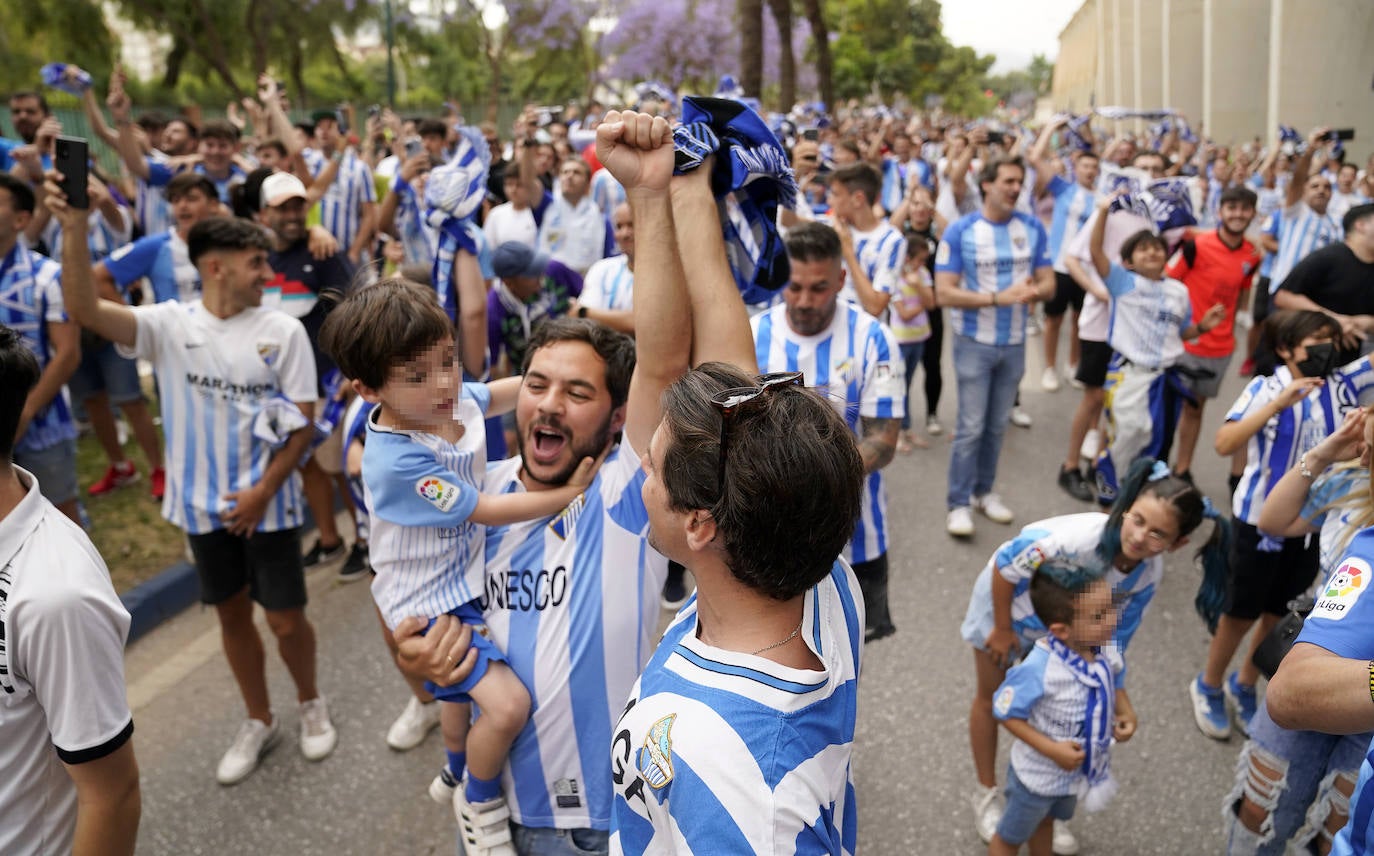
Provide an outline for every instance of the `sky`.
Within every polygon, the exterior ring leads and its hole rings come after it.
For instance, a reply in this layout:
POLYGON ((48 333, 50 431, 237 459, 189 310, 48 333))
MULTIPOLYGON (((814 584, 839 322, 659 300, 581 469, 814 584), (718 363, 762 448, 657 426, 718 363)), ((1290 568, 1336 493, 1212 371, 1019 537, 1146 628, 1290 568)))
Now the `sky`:
POLYGON ((1057 56, 1059 34, 1084 0, 946 0, 942 5, 943 30, 947 38, 956 45, 968 45, 982 54, 995 54, 998 60, 991 70, 995 73, 1004 73, 1026 67, 1035 53, 1045 54, 1051 61, 1057 56))

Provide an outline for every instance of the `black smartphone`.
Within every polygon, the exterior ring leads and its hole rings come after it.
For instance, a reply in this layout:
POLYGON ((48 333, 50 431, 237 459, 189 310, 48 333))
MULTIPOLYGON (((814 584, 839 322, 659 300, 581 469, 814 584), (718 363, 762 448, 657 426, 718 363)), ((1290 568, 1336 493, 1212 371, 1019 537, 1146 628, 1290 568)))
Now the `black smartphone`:
POLYGON ((78 209, 88 209, 90 205, 88 190, 88 163, 89 157, 88 142, 83 138, 57 136, 55 143, 54 167, 63 177, 60 186, 70 205, 78 209))
POLYGON ((803 140, 812 141, 814 142, 819 140, 819 129, 813 129, 805 129, 801 135, 803 140))
POLYGON ((1355 137, 1355 129, 1350 128, 1344 129, 1333 129, 1326 134, 1326 139, 1332 141, 1352 141, 1355 137))
POLYGON ((1005 143, 1005 135, 999 131, 988 131, 986 135, 986 139, 989 144, 1000 145, 1005 143))

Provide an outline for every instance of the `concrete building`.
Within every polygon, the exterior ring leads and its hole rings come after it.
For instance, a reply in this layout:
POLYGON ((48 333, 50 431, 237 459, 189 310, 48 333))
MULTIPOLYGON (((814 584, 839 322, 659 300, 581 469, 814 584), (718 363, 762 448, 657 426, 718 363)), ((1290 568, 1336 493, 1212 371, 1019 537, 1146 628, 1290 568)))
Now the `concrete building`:
MULTIPOLYGON (((1347 150, 1362 163, 1374 148, 1374 1, 1368 0, 1086 0, 1062 31, 1049 102, 1052 109, 1085 112, 1091 104, 1146 109, 1171 108, 1181 111, 1193 125, 1218 143, 1240 143, 1258 136, 1267 141, 1276 137, 1278 124, 1291 125, 1303 133, 1317 124, 1356 129, 1356 139, 1347 150)), ((1119 130, 1144 131, 1144 122, 1118 122, 1119 130)))

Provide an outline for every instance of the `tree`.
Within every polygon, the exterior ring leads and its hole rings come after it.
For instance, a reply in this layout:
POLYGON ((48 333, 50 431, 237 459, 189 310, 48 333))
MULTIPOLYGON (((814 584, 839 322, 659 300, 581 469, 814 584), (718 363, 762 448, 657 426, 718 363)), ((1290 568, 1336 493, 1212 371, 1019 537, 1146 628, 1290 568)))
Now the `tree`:
POLYGON ((663 0, 653 3, 635 3, 628 6, 603 41, 604 52, 610 59, 608 76, 631 84, 648 79, 660 78, 683 91, 712 92, 722 70, 737 68, 738 55, 729 47, 740 44, 735 37, 734 3, 729 0, 663 0))
POLYGON ((737 8, 739 19, 739 55, 740 59, 739 76, 740 85, 748 96, 760 97, 763 86, 763 43, 764 37, 763 16, 764 0, 738 0, 737 8))
POLYGON ((1015 106, 1021 109, 1033 109, 1035 100, 1049 92, 1053 70, 1053 63, 1049 62, 1043 54, 1035 54, 1026 68, 1015 70, 1005 74, 988 76, 984 81, 983 88, 991 90, 999 101, 1009 106, 1015 106))
POLYGON ((802 5, 811 31, 815 65, 821 101, 832 111, 835 107, 835 93, 833 75, 833 62, 830 43, 830 33, 825 12, 821 0, 802 0, 802 5))
POLYGON ((779 107, 784 112, 790 111, 796 101, 796 90, 797 86, 794 45, 794 19, 791 0, 769 0, 768 7, 775 23, 779 46, 778 76, 779 80, 779 107))
POLYGON ((0 15, 0 92, 37 89, 40 83, 38 70, 45 62, 58 61, 73 63, 107 78, 114 54, 112 38, 105 24, 96 0, 68 0, 58 3, 41 0, 5 0, 4 11, 0 15))

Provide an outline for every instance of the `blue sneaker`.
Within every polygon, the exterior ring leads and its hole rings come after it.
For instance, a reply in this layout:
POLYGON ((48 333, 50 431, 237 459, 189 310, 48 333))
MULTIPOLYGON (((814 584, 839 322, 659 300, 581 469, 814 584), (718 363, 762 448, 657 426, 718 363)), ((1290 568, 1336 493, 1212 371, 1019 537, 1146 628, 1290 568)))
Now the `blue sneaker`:
POLYGON ((1188 685, 1192 702, 1195 721, 1200 731, 1207 736, 1217 740, 1228 740, 1231 732, 1231 724, 1226 707, 1225 694, 1221 688, 1211 687, 1204 683, 1200 675, 1188 685))
POLYGON ((1232 673, 1226 682, 1224 688, 1225 695, 1234 707, 1236 724, 1241 732, 1248 736, 1250 722, 1256 714, 1257 706, 1257 695, 1255 686, 1245 686, 1239 682, 1237 673, 1232 673))

